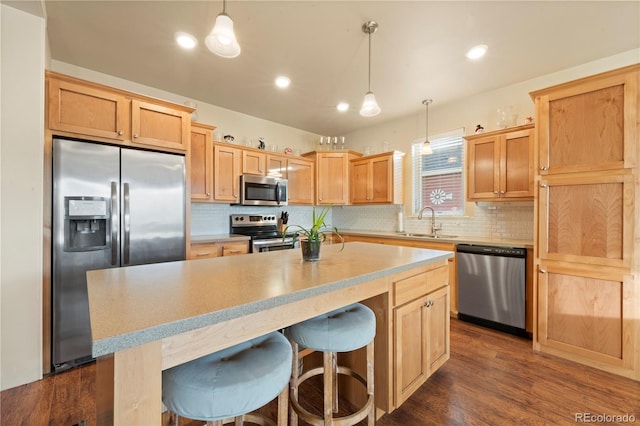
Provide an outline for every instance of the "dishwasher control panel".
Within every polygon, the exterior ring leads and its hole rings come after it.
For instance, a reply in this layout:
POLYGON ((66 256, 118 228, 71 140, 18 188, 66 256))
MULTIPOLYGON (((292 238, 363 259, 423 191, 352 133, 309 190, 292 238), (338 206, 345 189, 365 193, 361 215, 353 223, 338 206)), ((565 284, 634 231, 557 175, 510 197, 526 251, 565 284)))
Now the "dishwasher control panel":
POLYGON ((465 253, 469 253, 489 255, 497 256, 514 257, 526 257, 526 249, 522 248, 492 246, 490 246, 467 244, 457 244, 457 252, 465 253))

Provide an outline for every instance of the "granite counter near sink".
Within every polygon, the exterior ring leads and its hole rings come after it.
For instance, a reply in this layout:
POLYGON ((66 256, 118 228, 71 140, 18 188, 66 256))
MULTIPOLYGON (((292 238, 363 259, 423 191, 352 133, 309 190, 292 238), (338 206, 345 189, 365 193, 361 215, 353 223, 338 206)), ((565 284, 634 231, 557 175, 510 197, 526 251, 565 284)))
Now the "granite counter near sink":
POLYGON ((364 236, 382 238, 399 239, 403 239, 437 243, 435 242, 458 244, 470 244, 487 245, 505 247, 516 247, 529 249, 533 249, 533 240, 498 239, 473 236, 459 236, 452 238, 433 238, 417 236, 407 236, 405 232, 400 233, 395 232, 364 230, 351 230, 341 229, 340 232, 343 235, 364 236))

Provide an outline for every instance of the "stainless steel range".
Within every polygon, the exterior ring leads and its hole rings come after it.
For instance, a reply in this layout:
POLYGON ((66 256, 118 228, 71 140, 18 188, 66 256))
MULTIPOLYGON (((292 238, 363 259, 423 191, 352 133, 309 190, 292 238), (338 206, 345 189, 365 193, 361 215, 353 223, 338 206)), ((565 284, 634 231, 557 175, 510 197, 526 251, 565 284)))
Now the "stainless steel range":
POLYGON ((283 238, 282 234, 278 232, 278 221, 275 215, 234 214, 230 216, 230 233, 251 236, 250 253, 256 253, 291 249, 295 247, 292 236, 287 236, 283 238))

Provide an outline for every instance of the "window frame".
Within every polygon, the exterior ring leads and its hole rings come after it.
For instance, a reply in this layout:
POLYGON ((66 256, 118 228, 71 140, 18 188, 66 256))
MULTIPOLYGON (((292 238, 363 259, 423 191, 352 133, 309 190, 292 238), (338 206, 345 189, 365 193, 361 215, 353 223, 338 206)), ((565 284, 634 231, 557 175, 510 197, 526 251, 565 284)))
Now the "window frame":
POLYGON ((461 210, 457 211, 441 211, 435 210, 436 215, 442 217, 461 217, 465 216, 466 202, 464 198, 466 193, 466 173, 465 164, 466 146, 464 138, 464 127, 437 134, 429 138, 433 150, 442 149, 438 145, 460 144, 460 166, 447 169, 439 169, 431 173, 422 170, 423 161, 422 147, 425 141, 425 137, 412 140, 412 187, 413 201, 411 214, 417 216, 422 208, 422 181, 423 177, 450 174, 459 172, 461 177, 460 188, 463 199, 461 205, 461 210))

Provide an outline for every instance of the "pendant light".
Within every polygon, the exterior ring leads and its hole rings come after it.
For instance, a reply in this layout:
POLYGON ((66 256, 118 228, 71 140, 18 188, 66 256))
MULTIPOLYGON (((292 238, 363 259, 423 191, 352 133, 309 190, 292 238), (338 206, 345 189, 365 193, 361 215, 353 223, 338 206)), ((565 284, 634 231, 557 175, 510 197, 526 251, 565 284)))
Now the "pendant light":
POLYGON ((371 35, 378 29, 378 23, 374 21, 368 21, 362 25, 362 31, 369 35, 369 51, 368 74, 368 90, 364 98, 362 106, 360 111, 360 115, 366 117, 370 117, 378 115, 381 110, 371 89, 371 35))
POLYGON ((217 16, 214 26, 210 34, 206 37, 205 42, 206 46, 212 53, 225 58, 232 58, 236 57, 240 54, 241 50, 235 35, 233 27, 233 22, 230 17, 226 13, 226 0, 223 0, 223 12, 217 16))
POLYGON ((430 141, 428 139, 428 134, 429 136, 428 129, 428 114, 429 104, 432 103, 432 99, 426 99, 422 101, 422 104, 426 106, 426 119, 425 136, 425 140, 423 144, 422 150, 422 154, 424 155, 428 155, 433 154, 433 151, 430 145, 430 141))

